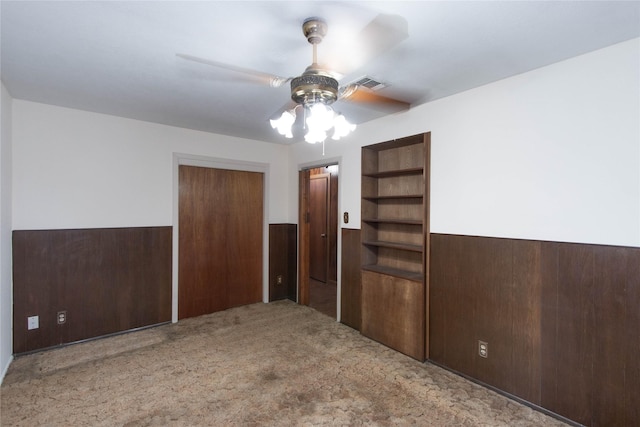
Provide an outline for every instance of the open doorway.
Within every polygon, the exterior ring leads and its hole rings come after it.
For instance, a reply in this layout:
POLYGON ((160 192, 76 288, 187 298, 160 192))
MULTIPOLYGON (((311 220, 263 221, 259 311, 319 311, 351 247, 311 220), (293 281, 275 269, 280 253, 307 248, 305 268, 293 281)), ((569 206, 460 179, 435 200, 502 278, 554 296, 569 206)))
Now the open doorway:
POLYGON ((337 248, 338 226, 338 165, 328 165, 301 171, 300 214, 301 221, 300 250, 302 256, 300 260, 300 303, 307 305, 333 318, 337 318, 337 248))

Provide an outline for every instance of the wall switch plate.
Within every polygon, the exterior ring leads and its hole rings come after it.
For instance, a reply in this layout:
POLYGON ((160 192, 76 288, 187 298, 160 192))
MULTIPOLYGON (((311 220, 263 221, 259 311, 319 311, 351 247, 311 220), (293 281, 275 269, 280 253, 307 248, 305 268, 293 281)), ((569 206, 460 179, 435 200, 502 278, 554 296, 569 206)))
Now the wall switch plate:
POLYGON ((64 311, 59 311, 57 314, 57 324, 60 325, 64 324, 65 323, 67 318, 67 314, 66 310, 64 311))
POLYGON ((27 322, 28 330, 38 329, 39 327, 39 316, 30 316, 29 318, 28 316, 27 322))
POLYGON ((483 341, 478 340, 478 352, 479 356, 484 358, 488 358, 488 343, 483 341))
POLYGON ((349 214, 348 212, 344 212, 343 215, 343 220, 345 224, 348 224, 349 222, 349 214))

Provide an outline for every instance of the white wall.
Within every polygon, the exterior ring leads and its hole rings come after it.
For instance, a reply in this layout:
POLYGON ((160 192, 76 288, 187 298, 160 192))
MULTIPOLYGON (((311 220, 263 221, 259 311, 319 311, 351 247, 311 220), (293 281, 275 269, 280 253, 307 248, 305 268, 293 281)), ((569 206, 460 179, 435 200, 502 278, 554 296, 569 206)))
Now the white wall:
MULTIPOLYGON (((340 173, 342 211, 349 211, 351 220, 347 227, 360 228, 360 146, 427 131, 432 131, 431 186, 431 232, 442 233, 633 246, 640 246, 640 40, 635 39, 423 105, 404 113, 366 123, 358 127, 353 135, 342 141, 327 141, 326 157, 342 159, 340 173)), ((321 147, 300 143, 292 147, 290 179, 292 183, 300 165, 321 160, 321 147)), ((296 219, 297 189, 290 189, 290 218, 296 219)))
POLYGON ((173 152, 237 161, 259 162, 268 165, 268 222, 285 222, 287 213, 288 177, 286 173, 288 155, 286 146, 235 138, 25 101, 15 99, 13 106, 13 229, 51 229, 107 227, 160 226, 175 224, 172 208, 173 193, 173 152))
POLYGON ((12 290, 11 225, 12 221, 11 214, 11 182, 12 116, 12 99, 2 83, 0 86, 0 221, 0 382, 1 384, 12 357, 12 290))

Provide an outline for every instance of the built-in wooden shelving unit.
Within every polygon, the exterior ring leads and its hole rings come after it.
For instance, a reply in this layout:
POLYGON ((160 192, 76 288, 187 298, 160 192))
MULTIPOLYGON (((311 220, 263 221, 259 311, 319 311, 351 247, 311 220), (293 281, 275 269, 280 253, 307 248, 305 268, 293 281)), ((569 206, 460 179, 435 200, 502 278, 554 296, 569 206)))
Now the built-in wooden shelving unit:
POLYGON ((427 286, 429 218, 428 206, 430 135, 428 133, 363 147, 362 152, 361 236, 362 240, 362 333, 419 360, 424 360, 426 354, 425 339, 427 313, 426 306, 427 286))

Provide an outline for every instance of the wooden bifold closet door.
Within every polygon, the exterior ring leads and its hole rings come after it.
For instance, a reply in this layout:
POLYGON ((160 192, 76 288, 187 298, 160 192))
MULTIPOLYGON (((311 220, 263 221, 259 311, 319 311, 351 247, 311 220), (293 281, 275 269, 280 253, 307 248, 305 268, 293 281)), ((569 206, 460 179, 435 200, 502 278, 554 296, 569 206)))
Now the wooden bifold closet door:
POLYGON ((180 319, 202 315, 237 306, 260 302, 262 298, 263 238, 263 207, 264 173, 198 167, 181 165, 179 169, 179 232, 178 315, 180 319))

